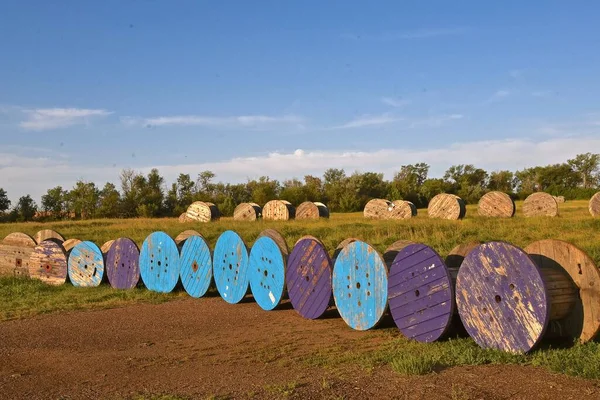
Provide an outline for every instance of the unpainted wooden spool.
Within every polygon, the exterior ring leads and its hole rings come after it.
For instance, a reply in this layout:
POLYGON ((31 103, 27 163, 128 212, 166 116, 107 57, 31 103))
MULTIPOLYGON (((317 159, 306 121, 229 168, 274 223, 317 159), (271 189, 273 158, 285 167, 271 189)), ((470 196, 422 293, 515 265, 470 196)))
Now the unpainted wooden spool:
POLYGON ((139 260, 140 275, 145 286, 149 290, 161 293, 168 293, 172 291, 178 283, 180 270, 179 253, 177 246, 172 238, 164 232, 157 231, 150 234, 144 241, 140 253, 140 262, 139 260))
POLYGON ((262 208, 258 204, 254 203, 241 203, 235 208, 233 216, 234 220, 239 221, 255 221, 262 216, 262 208))
POLYGON ((78 244, 82 242, 81 240, 73 238, 69 239, 68 239, 63 242, 62 245, 65 251, 66 251, 68 255, 72 249, 78 244))
POLYGON ((38 279, 48 284, 55 285, 65 284, 68 273, 67 255, 59 241, 51 240, 42 240, 33 250, 30 256, 29 263, 29 276, 34 279, 38 279))
POLYGON ((248 249, 242 238, 234 231, 229 230, 222 233, 219 237, 215 246, 213 256, 213 274, 216 286, 222 298, 227 302, 231 304, 239 303, 244 298, 248 291, 249 285, 249 275, 248 262, 249 260, 248 249))
POLYGON ((219 219, 220 215, 218 209, 215 204, 208 202, 196 201, 191 204, 188 208, 186 212, 186 217, 192 221, 203 222, 208 222, 219 219))
POLYGON ((590 214, 594 217, 599 217, 600 215, 600 192, 594 194, 590 200, 589 203, 589 210, 590 214))
POLYGON ((388 269, 390 268, 398 252, 407 246, 416 242, 408 240, 400 240, 396 241, 386 248, 385 253, 384 251, 383 258, 385 263, 388 269))
POLYGON ((186 291, 191 297, 198 298, 204 296, 207 292, 212 281, 212 259, 210 249, 205 239, 200 234, 194 235, 193 234, 188 236, 183 240, 180 252, 180 278, 183 286, 186 291))
POLYGON ((65 240, 63 236, 59 233, 53 230, 49 229, 45 229, 37 232, 33 237, 37 244, 38 244, 45 240, 52 239, 62 242, 66 241, 65 240))
POLYGON ((91 241, 81 241, 71 248, 68 258, 68 274, 70 282, 77 287, 98 287, 103 280, 105 267, 104 262, 104 258, 100 248, 91 241))
POLYGON ((107 254, 115 240, 110 240, 106 242, 100 247, 102 253, 105 254, 107 254))
POLYGON ((451 250, 445 259, 445 263, 449 270, 455 282, 457 277, 459 269, 466 256, 474 249, 482 243, 477 241, 473 241, 458 245, 451 250))
POLYGON ((403 200, 394 200, 392 203, 392 209, 389 214, 389 219, 409 219, 417 215, 417 210, 414 204, 411 202, 403 200))
POLYGON ((509 218, 514 216, 516 209, 515 204, 511 197, 507 194, 499 191, 491 191, 482 196, 478 203, 478 215, 486 217, 490 217, 509 218))
POLYGON ((264 220, 281 221, 286 221, 295 218, 295 208, 288 201, 282 200, 271 200, 265 204, 262 210, 262 215, 264 220))
POLYGON ((115 240, 106 254, 105 268, 109 283, 114 289, 131 289, 137 286, 140 278, 140 270, 139 266, 140 254, 139 248, 135 242, 129 238, 122 237, 115 240))
POLYGON ((287 244, 283 253, 281 245, 269 235, 261 235, 254 243, 250 251, 249 260, 249 277, 250 287, 254 298, 257 303, 263 310, 270 311, 277 307, 283 298, 285 287, 285 273, 287 257, 287 244))
POLYGON ((383 199, 372 199, 364 206, 363 214, 365 218, 374 219, 389 219, 391 211, 393 210, 393 205, 390 201, 383 199))
POLYGON ((181 223, 193 222, 194 220, 188 217, 187 214, 188 213, 183 213, 178 217, 178 221, 181 223))
POLYGON ((428 208, 428 216, 432 218, 455 220, 463 219, 466 214, 466 207, 464 202, 460 197, 450 194, 442 193, 433 197, 429 203, 428 208))
POLYGON ((301 220, 306 219, 310 219, 329 218, 329 212, 326 206, 322 203, 319 203, 307 201, 302 203, 297 207, 296 212, 296 219, 301 220))
POLYGON ((555 217, 559 215, 558 205, 554 197, 548 193, 542 192, 537 192, 528 196, 523 202, 522 211, 525 217, 538 217, 542 216, 551 217, 555 217))
POLYGON ((194 230, 185 230, 177 235, 174 240, 178 246, 180 244, 188 238, 192 236, 202 236, 201 234, 194 230))
MULTIPOLYGON (((565 289, 567 294, 566 302, 558 303, 552 303, 551 308, 556 309, 562 309, 568 313, 564 319, 559 323, 558 327, 563 334, 578 339, 584 343, 595 338, 600 330, 600 272, 589 255, 577 247, 567 242, 553 239, 546 239, 532 243, 524 249, 534 261, 542 270, 549 269, 567 273, 578 290, 579 295, 574 309, 570 303, 570 293, 572 288, 570 283, 565 289)), ((561 301, 566 300, 561 297, 561 301)))
POLYGON ((7 235, 0 243, 0 275, 5 276, 14 276, 29 277, 29 259, 36 245, 36 243, 32 237, 24 233, 18 232, 7 235))

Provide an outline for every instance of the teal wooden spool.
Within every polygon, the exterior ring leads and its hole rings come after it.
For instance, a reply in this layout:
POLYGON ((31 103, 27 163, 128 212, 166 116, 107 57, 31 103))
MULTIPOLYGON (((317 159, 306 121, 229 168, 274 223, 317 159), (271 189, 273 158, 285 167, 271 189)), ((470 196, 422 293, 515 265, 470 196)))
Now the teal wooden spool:
POLYGON ((221 234, 217 241, 214 251, 213 260, 213 274, 216 286, 222 298, 227 302, 233 304, 240 302, 248 292, 249 283, 248 270, 248 250, 242 238, 234 231, 229 230, 221 234))
POLYGON ((96 287, 100 285, 104 276, 105 269, 103 255, 99 247, 91 241, 83 241, 74 246, 69 255, 68 264, 68 274, 70 282, 75 286, 80 287, 96 287))
POLYGON ((185 239, 181 248, 180 255, 180 278, 184 288, 191 297, 198 298, 204 296, 209 289, 212 278, 212 262, 210 248, 202 236, 193 235, 185 239))
POLYGON ((249 262, 249 275, 251 291, 255 300, 261 308, 268 311, 274 309, 280 303, 284 293, 285 283, 285 258, 278 244, 271 237, 264 236, 257 239, 253 245, 250 253, 249 262))
POLYGON ((147 237, 142 246, 139 265, 141 278, 147 288, 150 290, 162 293, 170 293, 176 286, 179 279, 179 251, 174 241, 170 236, 163 232, 154 232, 147 237))

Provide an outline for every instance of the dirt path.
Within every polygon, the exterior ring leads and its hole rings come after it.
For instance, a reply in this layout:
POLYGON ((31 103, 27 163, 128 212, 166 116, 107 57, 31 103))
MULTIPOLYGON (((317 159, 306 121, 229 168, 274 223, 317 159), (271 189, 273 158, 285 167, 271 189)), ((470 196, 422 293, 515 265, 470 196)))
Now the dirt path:
POLYGON ((352 332, 338 316, 315 321, 304 320, 290 308, 264 313, 253 301, 230 306, 217 297, 198 300, 188 299, 157 305, 141 304, 117 309, 57 314, 0 323, 0 399, 80 399, 101 398, 116 399, 165 394, 196 398, 258 398, 403 399, 515 399, 526 398, 567 399, 600 399, 600 388, 597 382, 567 377, 531 367, 507 366, 488 366, 452 368, 428 376, 407 377, 394 373, 386 366, 367 371, 355 364, 338 367, 322 367, 306 361, 319 349, 341 343, 356 343, 362 346, 375 346, 390 337, 388 332, 352 332))

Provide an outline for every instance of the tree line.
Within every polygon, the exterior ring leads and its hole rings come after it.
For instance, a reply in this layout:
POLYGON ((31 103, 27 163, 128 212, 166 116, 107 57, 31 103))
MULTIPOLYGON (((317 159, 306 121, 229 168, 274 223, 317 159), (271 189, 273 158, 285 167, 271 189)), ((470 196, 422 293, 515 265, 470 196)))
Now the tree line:
POLYGON ((55 220, 70 219, 156 217, 175 217, 184 212, 194 200, 215 202, 223 216, 231 216, 237 204, 244 202, 253 202, 262 205, 271 199, 284 198, 296 206, 304 201, 324 201, 332 212, 350 212, 362 210, 365 204, 372 198, 403 199, 411 201, 418 207, 426 207, 431 198, 440 193, 450 193, 458 195, 468 203, 476 203, 486 192, 494 190, 506 192, 516 199, 523 199, 535 191, 544 191, 554 195, 561 195, 568 199, 589 199, 600 187, 600 154, 587 153, 578 155, 564 163, 528 168, 514 172, 506 170, 489 172, 470 164, 452 165, 440 179, 428 177, 430 167, 425 163, 403 165, 390 181, 384 179, 382 173, 368 172, 355 172, 349 175, 342 169, 331 168, 325 171, 322 177, 307 175, 301 180, 294 178, 280 182, 265 176, 239 184, 214 182, 216 175, 210 171, 200 172, 195 180, 188 174, 181 174, 169 187, 157 169, 153 169, 146 175, 131 169, 122 170, 119 177, 119 188, 110 182, 99 188, 92 182, 79 181, 69 190, 59 186, 50 189, 43 195, 39 207, 30 195, 21 196, 13 208, 4 189, 0 188, 0 213, 3 221, 55 220))

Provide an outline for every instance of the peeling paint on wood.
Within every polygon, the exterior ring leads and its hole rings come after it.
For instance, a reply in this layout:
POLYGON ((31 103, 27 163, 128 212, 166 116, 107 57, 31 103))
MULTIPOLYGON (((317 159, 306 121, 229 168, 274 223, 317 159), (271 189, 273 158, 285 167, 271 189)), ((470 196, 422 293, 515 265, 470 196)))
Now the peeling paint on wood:
POLYGON ((286 258, 280 247, 275 240, 268 236, 263 236, 258 238, 251 248, 249 259, 249 276, 250 286, 254 299, 261 308, 268 311, 274 309, 280 302, 283 296, 285 287, 285 276, 286 258))
POLYGON ((29 261, 29 276, 35 279, 39 279, 45 283, 53 285, 60 285, 65 283, 68 274, 67 257, 66 253, 60 244, 52 240, 44 240, 36 246, 31 254, 29 261))
POLYGON ((106 256, 105 266, 108 279, 111 286, 116 289, 131 289, 137 286, 140 278, 140 272, 139 265, 140 253, 138 247, 134 241, 128 238, 123 237, 115 240, 111 246, 106 256))
POLYGON ((180 270, 179 261, 179 251, 174 241, 170 236, 163 232, 154 232, 145 239, 140 252, 140 260, 139 265, 140 271, 140 275, 146 287, 150 290, 163 293, 168 293, 172 291, 178 283, 180 270))
POLYGON ((488 217, 509 218, 514 216, 516 209, 515 203, 508 194, 498 191, 491 191, 482 196, 478 203, 478 215, 488 217))
POLYGON ((269 228, 262 231, 259 235, 257 239, 261 237, 266 236, 274 240, 286 258, 288 257, 289 251, 286 240, 281 233, 274 229, 269 228))
POLYGON ((191 297, 198 298, 204 296, 208 290, 212 281, 212 261, 210 249, 203 237, 199 235, 192 235, 185 239, 181 248, 180 257, 180 278, 184 288, 191 297))
POLYGON ((29 259, 36 244, 33 238, 26 234, 19 232, 8 234, 0 243, 0 275, 7 276, 16 276, 29 277, 29 259))
POLYGON ((100 285, 104 276, 104 262, 103 255, 99 247, 91 241, 84 241, 76 244, 70 252, 68 259, 68 271, 69 279, 74 286, 79 287, 96 287, 100 285))
POLYGON ((234 231, 228 230, 221 234, 218 239, 214 250, 213 261, 213 273, 217 289, 224 300, 229 303, 233 304, 238 303, 244 298, 248 291, 249 285, 248 261, 249 260, 247 247, 241 237, 234 231))

